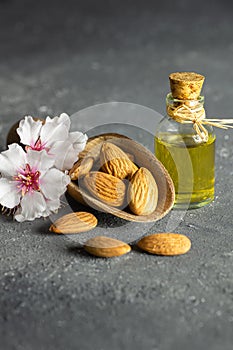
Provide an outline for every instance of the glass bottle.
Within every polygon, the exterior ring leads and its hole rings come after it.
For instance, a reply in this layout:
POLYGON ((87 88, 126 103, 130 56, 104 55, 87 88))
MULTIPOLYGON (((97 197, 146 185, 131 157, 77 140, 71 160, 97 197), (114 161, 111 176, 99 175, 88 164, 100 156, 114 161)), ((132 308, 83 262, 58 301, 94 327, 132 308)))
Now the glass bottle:
MULTIPOLYGON (((168 171, 174 183, 176 196, 174 207, 179 209, 196 208, 203 206, 214 200, 214 187, 215 177, 214 173, 215 163, 215 135, 212 127, 208 125, 203 125, 208 132, 208 136, 206 140, 201 139, 194 128, 192 122, 182 123, 176 121, 168 116, 162 119, 158 126, 155 137, 155 152, 156 156, 162 163, 168 171)), ((204 107, 204 97, 200 96, 195 100, 190 100, 186 101, 173 98, 172 94, 168 94, 166 100, 167 110, 185 104, 190 107, 190 113, 194 113, 196 109, 204 107)))

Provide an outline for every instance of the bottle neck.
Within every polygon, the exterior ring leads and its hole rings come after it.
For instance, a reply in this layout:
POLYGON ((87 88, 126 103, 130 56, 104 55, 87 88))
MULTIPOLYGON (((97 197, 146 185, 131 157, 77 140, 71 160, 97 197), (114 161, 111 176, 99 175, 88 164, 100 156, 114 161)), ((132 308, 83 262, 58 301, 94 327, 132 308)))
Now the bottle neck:
POLYGON ((181 100, 173 98, 172 94, 168 94, 166 100, 167 112, 168 116, 177 122, 183 124, 193 124, 193 127, 197 134, 200 141, 206 142, 208 139, 208 131, 203 127, 202 123, 205 118, 204 100, 204 96, 199 96, 199 98, 195 100, 181 100))
POLYGON ((172 109, 174 109, 181 106, 186 106, 190 109, 190 113, 191 113, 197 109, 204 108, 204 96, 199 96, 199 98, 195 100, 184 100, 173 98, 173 97, 171 93, 168 93, 166 97, 166 106, 172 109))
POLYGON ((183 123, 188 123, 192 122, 195 123, 205 118, 204 100, 204 96, 200 96, 197 100, 180 100, 173 98, 171 93, 167 95, 166 102, 167 112, 169 116, 178 122, 183 123))

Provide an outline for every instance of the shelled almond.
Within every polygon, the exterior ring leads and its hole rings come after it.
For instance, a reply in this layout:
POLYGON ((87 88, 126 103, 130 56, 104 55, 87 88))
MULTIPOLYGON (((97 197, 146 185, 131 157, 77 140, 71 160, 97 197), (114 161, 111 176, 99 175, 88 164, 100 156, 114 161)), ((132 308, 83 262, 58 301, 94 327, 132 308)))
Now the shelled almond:
POLYGON ((96 171, 98 172, 91 172, 84 177, 84 183, 88 191, 92 194, 98 199, 105 203, 106 203, 115 207, 121 206, 124 202, 126 187, 123 181, 118 178, 106 173, 96 171))
POLYGON ((152 234, 141 239, 137 244, 140 249, 149 253, 159 255, 164 255, 168 256, 185 254, 189 251, 191 247, 191 243, 190 239, 186 236, 181 234, 173 233, 158 233, 156 234, 152 234))
POLYGON ((76 162, 72 168, 69 173, 71 178, 71 180, 77 180, 82 176, 86 175, 92 169, 94 161, 92 157, 87 157, 83 159, 81 158, 76 162))
POLYGON ((120 256, 125 254, 131 251, 131 247, 126 243, 119 240, 104 236, 95 236, 87 241, 84 245, 84 248, 88 253, 98 257, 103 257, 107 258, 120 256))
POLYGON ((158 197, 158 190, 157 185, 154 178, 148 169, 141 167, 134 175, 130 181, 128 189, 128 201, 130 210, 137 215, 147 215, 152 213, 156 209, 158 197))
POLYGON ((102 165, 101 170, 118 178, 121 179, 132 177, 134 173, 138 170, 138 168, 129 158, 126 153, 117 146, 109 142, 105 142, 102 146, 100 153, 100 161, 102 165))
POLYGON ((56 220, 50 227, 49 230, 52 232, 60 234, 68 234, 79 233, 89 231, 94 228, 95 228, 98 222, 96 217, 92 214, 87 212, 74 212, 65 215, 56 220))

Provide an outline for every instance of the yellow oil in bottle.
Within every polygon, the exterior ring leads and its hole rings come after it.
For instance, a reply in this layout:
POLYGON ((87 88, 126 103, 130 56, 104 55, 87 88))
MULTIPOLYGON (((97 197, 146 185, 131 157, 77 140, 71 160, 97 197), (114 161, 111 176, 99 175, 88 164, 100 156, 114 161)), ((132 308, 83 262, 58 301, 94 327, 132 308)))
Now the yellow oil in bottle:
POLYGON ((185 135, 166 133, 155 137, 155 152, 156 156, 162 163, 168 171, 174 183, 176 195, 175 204, 175 208, 195 208, 200 207, 210 202, 214 199, 214 184, 215 178, 214 174, 215 152, 215 135, 209 134, 208 142, 196 143, 192 135, 185 135))

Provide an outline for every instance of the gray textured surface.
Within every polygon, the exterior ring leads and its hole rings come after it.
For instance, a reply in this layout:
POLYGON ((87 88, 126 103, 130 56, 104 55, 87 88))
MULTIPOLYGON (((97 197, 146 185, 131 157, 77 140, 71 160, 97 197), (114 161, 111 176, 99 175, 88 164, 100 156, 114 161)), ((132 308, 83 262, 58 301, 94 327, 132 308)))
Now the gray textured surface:
MULTIPOLYGON (((210 205, 198 210, 187 212, 177 229, 191 238, 193 245, 188 255, 171 258, 156 257, 134 250, 126 256, 109 260, 90 257, 69 240, 48 234, 49 220, 39 220, 32 223, 16 223, 5 217, 0 217, 0 346, 1 350, 77 349, 84 350, 94 349, 101 350, 111 349, 144 350, 199 349, 224 350, 233 349, 233 234, 232 230, 233 136, 231 131, 218 132, 216 167, 216 201, 210 205)), ((164 113, 164 97, 168 90, 167 76, 170 72, 178 70, 195 70, 207 76, 204 92, 208 114, 214 116, 232 117, 233 45, 232 7, 230 2, 222 1, 192 2, 179 0, 162 2, 108 1, 42 1, 15 1, 0 1, 0 70, 1 146, 11 124, 26 114, 41 116, 65 111, 71 114, 80 109, 96 103, 114 100, 135 102, 155 108, 160 113, 164 113)), ((150 232, 158 232, 164 229, 166 220, 162 220, 152 228, 150 232)))

